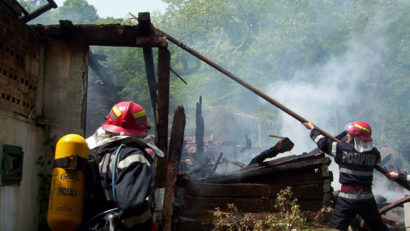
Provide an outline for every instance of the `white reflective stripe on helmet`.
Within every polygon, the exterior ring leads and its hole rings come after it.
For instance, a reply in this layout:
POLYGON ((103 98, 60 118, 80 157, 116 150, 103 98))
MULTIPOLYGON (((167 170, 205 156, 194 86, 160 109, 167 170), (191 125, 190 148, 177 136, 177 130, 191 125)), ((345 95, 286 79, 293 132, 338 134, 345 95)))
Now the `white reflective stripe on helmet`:
POLYGON ((324 138, 324 136, 322 135, 318 135, 314 140, 315 144, 316 143, 322 138, 324 138))
POLYGON ((331 154, 334 156, 336 156, 336 148, 337 142, 332 142, 331 154))
POLYGON ((352 194, 343 192, 340 192, 338 195, 338 196, 349 199, 359 199, 363 200, 365 199, 369 199, 373 198, 373 194, 371 193, 352 194))
POLYGON ((146 164, 149 166, 150 166, 150 163, 146 157, 141 154, 133 154, 135 155, 131 155, 120 161, 117 166, 119 168, 117 169, 122 169, 126 168, 131 165, 131 164, 136 162, 146 164))
POLYGON ((145 223, 147 221, 152 217, 152 213, 151 213, 150 209, 148 209, 142 214, 137 216, 133 216, 125 219, 122 219, 121 222, 129 228, 131 228, 134 226, 145 223))
POLYGON ((353 170, 345 168, 341 168, 338 170, 342 173, 344 173, 360 176, 371 176, 373 175, 373 171, 363 171, 353 170))

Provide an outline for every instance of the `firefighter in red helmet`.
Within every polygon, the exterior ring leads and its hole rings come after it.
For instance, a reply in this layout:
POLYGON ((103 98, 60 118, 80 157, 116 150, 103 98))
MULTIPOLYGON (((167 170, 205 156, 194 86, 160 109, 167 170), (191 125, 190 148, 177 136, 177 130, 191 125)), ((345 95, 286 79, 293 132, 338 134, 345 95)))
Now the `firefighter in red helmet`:
POLYGON ((95 198, 103 198, 97 204, 100 208, 96 211, 97 217, 91 218, 86 226, 88 230, 134 230, 153 230, 152 205, 154 166, 154 156, 163 157, 164 153, 154 145, 151 138, 148 133, 149 126, 146 112, 143 107, 132 101, 118 103, 112 107, 106 118, 105 123, 91 136, 86 140, 90 149, 90 154, 95 160, 94 168, 97 176, 95 178, 104 194, 95 198))
POLYGON ((127 102, 121 102, 113 106, 108 115, 105 122, 102 126, 103 129, 108 132, 119 135, 124 135, 138 137, 146 137, 149 127, 146 112, 143 107, 137 104, 132 101, 127 102))
POLYGON ((308 129, 311 130, 310 135, 311 139, 316 143, 319 149, 335 157, 335 161, 339 166, 339 181, 341 184, 341 190, 336 200, 334 213, 330 221, 329 227, 341 230, 347 230, 349 225, 358 214, 362 217, 372 230, 387 230, 386 226, 384 225, 378 210, 371 188, 373 177, 373 170, 381 157, 379 152, 373 145, 371 134, 372 130, 369 124, 361 121, 357 121, 350 124, 346 130, 335 138, 340 139, 346 137, 346 141, 339 143, 335 142, 322 134, 315 127, 310 121, 302 124, 308 129))

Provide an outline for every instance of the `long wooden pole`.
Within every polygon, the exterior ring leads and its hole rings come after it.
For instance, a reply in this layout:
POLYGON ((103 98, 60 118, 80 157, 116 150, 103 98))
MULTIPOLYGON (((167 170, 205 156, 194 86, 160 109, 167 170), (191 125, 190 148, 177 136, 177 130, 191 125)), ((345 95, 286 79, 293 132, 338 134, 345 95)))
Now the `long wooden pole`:
MULTIPOLYGON (((232 73, 215 63, 210 60, 191 48, 169 35, 156 28, 156 30, 163 34, 165 38, 198 58, 224 74, 240 84, 251 91, 263 98, 267 101, 301 122, 301 123, 308 122, 308 120, 304 118, 285 106, 254 87, 248 83, 239 78, 232 73)), ((338 142, 338 140, 320 128, 315 125, 315 126, 323 135, 327 136, 333 140, 338 142)))
MULTIPOLYGON (((256 94, 283 111, 302 123, 308 122, 308 120, 293 111, 280 103, 259 90, 243 80, 239 78, 232 73, 215 63, 210 60, 196 51, 169 35, 162 31, 157 28, 154 29, 163 34, 165 38, 206 63, 235 81, 256 94)), ((331 139, 336 142, 340 143, 341 141, 331 135, 322 129, 315 125, 314 125, 317 130, 325 136, 331 139)), ((396 179, 391 179, 408 190, 410 191, 410 186, 406 184, 406 183, 396 179)), ((383 175, 387 176, 387 171, 378 165, 374 168, 383 174, 383 175)))

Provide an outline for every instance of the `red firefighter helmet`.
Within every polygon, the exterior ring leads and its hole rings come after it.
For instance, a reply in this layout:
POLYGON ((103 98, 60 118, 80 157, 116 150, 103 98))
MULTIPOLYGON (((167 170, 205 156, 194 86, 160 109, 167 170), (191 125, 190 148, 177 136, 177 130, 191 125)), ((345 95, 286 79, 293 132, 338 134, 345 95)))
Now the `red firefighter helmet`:
POLYGON ((351 134, 359 136, 360 138, 364 140, 370 141, 372 140, 371 133, 372 135, 372 131, 370 125, 364 122, 360 121, 355 121, 357 122, 352 122, 349 126, 347 130, 351 134))
POLYGON ((113 106, 108 115, 105 122, 102 127, 106 131, 117 134, 133 136, 138 137, 146 137, 149 127, 146 112, 143 107, 136 103, 132 101, 128 101, 126 102, 120 102, 113 106))

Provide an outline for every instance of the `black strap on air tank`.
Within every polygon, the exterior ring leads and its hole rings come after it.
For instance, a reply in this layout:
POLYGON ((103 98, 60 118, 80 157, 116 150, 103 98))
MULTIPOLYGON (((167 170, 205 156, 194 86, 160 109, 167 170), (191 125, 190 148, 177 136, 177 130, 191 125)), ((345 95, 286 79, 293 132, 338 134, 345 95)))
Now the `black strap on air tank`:
POLYGON ((85 170, 87 169, 88 161, 87 159, 74 155, 73 155, 62 158, 56 159, 55 159, 53 164, 53 168, 60 167, 58 168, 63 168, 66 170, 85 170), (72 167, 70 167, 70 162, 74 164, 71 164, 72 167))

